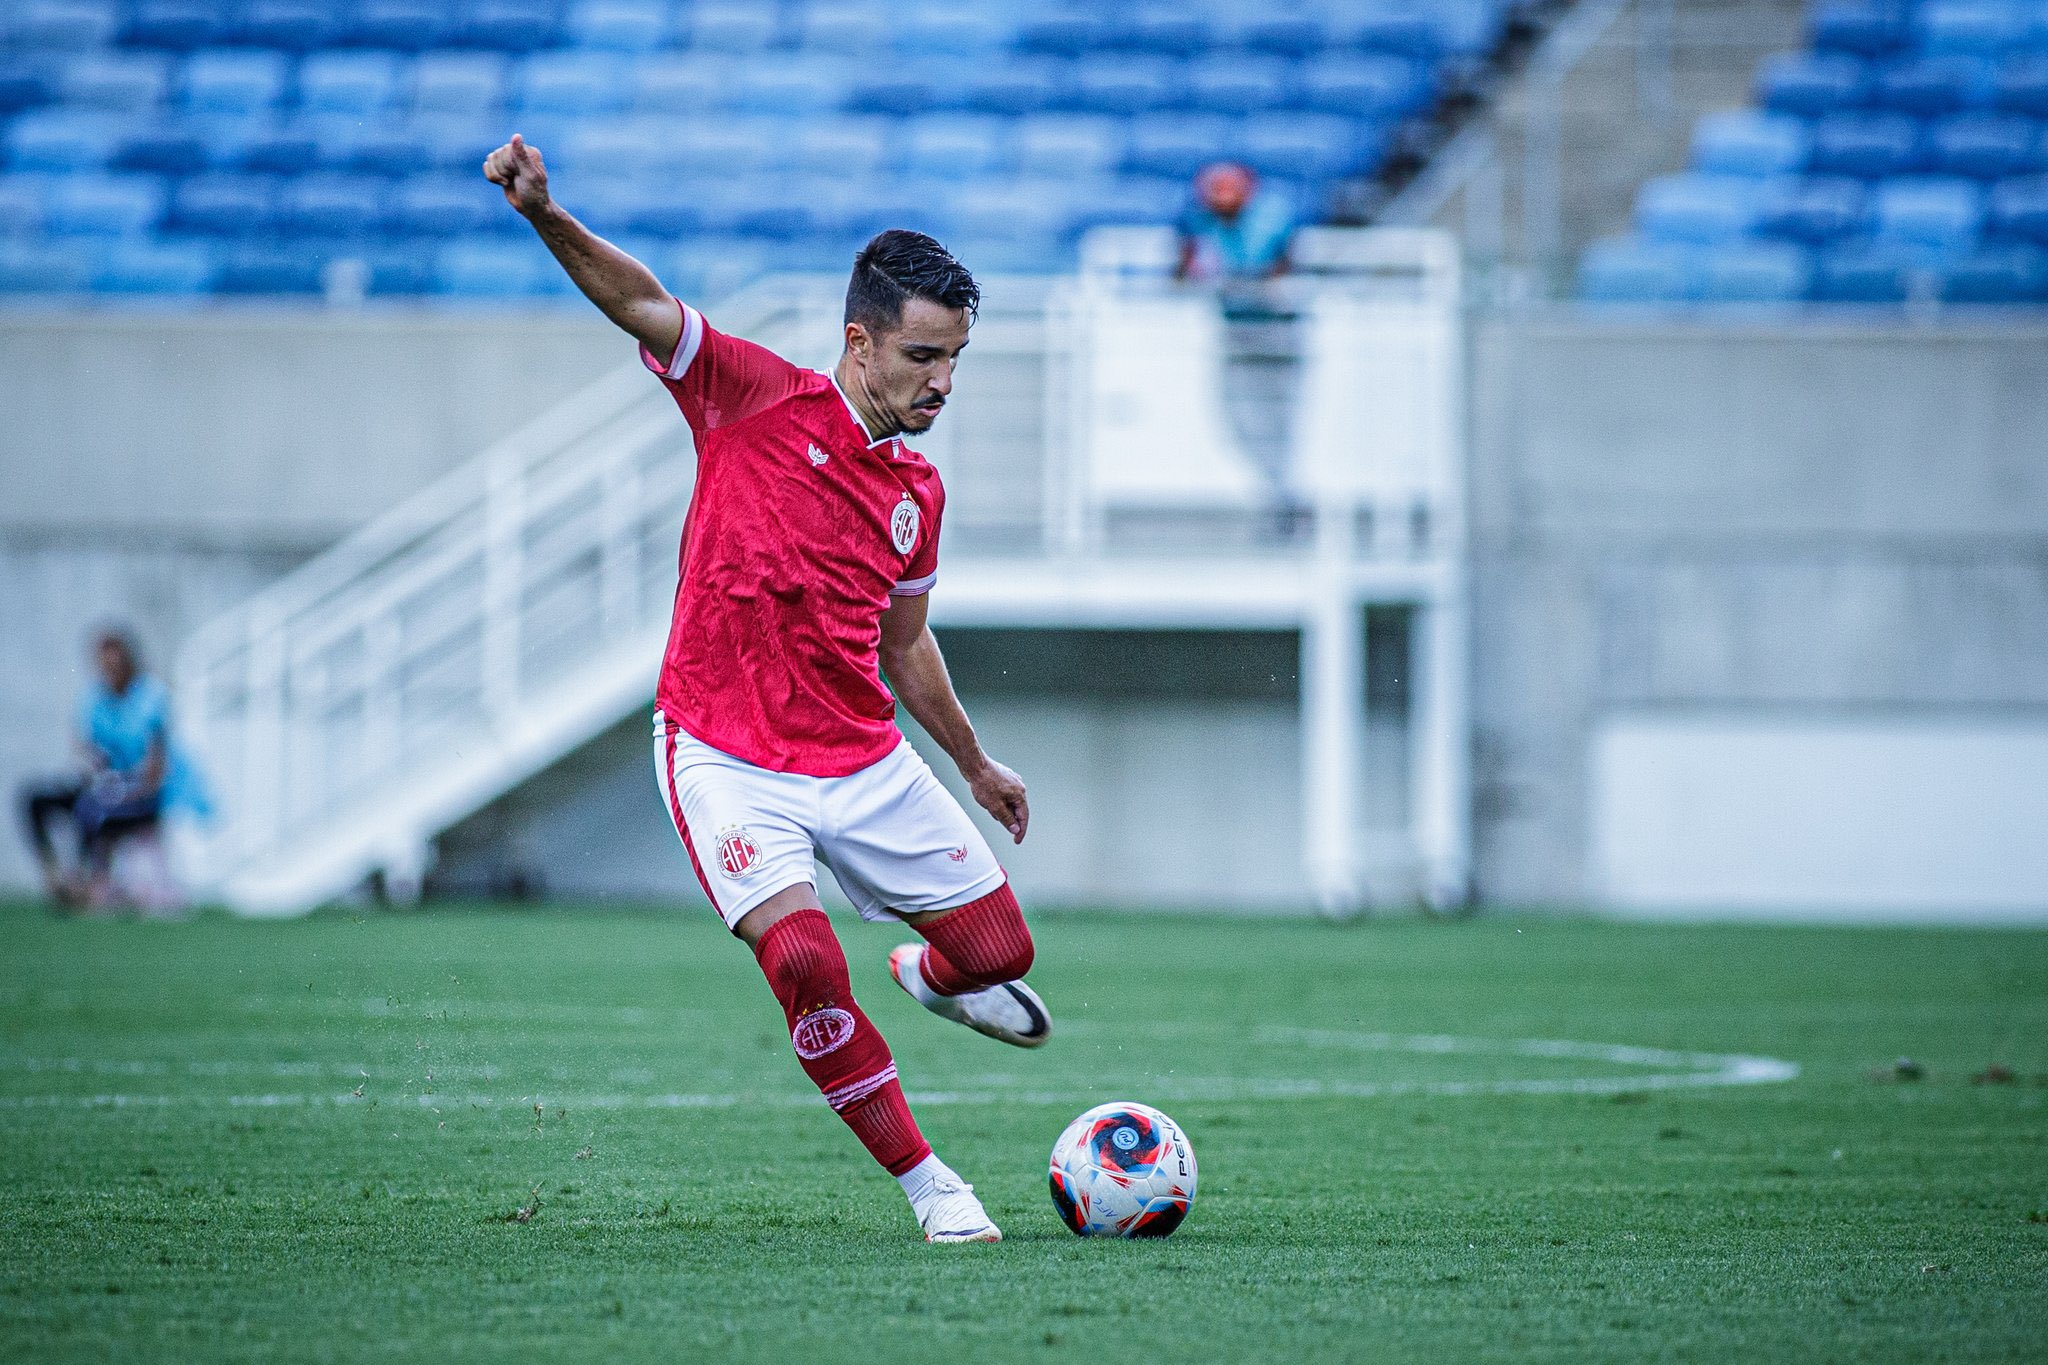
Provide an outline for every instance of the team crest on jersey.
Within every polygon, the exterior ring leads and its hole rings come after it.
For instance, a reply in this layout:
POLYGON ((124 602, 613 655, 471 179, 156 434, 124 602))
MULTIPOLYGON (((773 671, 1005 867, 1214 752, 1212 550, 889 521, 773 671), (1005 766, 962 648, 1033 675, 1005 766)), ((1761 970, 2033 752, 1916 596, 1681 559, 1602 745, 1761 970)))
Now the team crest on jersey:
POLYGON ((717 852, 721 871, 727 878, 738 879, 745 877, 758 864, 759 848, 745 826, 728 826, 720 831, 717 838, 717 852))
POLYGON ((827 463, 829 457, 828 453, 820 449, 815 443, 810 443, 807 453, 810 463, 815 467, 820 467, 827 463))
POLYGON ((890 524, 892 541, 897 553, 908 555, 916 544, 920 523, 920 512, 914 499, 906 492, 895 507, 890 524))
POLYGON ((799 1057, 806 1061, 814 1060, 835 1051, 851 1039, 856 1027, 854 1017, 847 1011, 833 1006, 811 1012, 798 1019, 791 1033, 792 1045, 799 1057))

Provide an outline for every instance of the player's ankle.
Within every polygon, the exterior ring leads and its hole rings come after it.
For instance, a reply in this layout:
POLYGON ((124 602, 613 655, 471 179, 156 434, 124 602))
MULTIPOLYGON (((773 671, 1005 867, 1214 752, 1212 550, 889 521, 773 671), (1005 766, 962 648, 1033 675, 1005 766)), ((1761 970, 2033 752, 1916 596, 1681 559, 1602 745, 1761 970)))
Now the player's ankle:
POLYGON ((896 1177, 907 1198, 914 1207, 942 1180, 959 1181, 959 1175, 929 1150, 917 1164, 896 1177))

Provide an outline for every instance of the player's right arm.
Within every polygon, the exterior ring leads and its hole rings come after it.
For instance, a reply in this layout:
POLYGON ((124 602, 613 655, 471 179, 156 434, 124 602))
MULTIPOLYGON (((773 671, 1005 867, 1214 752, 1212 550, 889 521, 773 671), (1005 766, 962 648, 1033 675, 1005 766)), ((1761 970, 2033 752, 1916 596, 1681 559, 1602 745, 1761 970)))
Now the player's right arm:
POLYGON ((672 295, 642 263, 592 232, 551 199, 542 155, 517 135, 485 158, 484 176, 501 187, 508 202, 526 218, 576 285, 607 318, 636 339, 656 357, 673 356, 682 337, 683 315, 672 295))

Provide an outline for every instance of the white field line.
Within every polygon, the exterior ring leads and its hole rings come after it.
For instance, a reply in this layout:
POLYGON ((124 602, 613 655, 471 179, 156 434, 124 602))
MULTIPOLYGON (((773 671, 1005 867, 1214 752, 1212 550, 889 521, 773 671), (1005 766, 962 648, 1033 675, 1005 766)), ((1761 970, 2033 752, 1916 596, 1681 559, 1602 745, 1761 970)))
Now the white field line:
MULTIPOLYGON (((1348 1032, 1274 1027, 1256 1032, 1262 1041, 1367 1052, 1498 1055, 1599 1062, 1644 1070, 1625 1074, 1481 1080, 1359 1081, 1269 1078, 1160 1078, 1143 1084, 1148 1102, 1218 1101, 1495 1095, 1592 1095, 1784 1083, 1800 1075, 1798 1064, 1774 1058, 1571 1041, 1348 1032)), ((412 1103, 431 1110, 547 1107, 580 1110, 678 1109, 811 1106, 819 1102, 815 1094, 786 1092, 596 1093, 505 1096, 457 1091, 404 1096, 412 1103)), ((374 1101, 351 1094, 259 1093, 231 1095, 109 1095, 0 1096, 0 1109, 227 1107, 234 1108, 363 1107, 374 1101)), ((1078 1090, 1047 1090, 995 1085, 971 1090, 913 1091, 908 1098, 919 1105, 1071 1104, 1078 1090)), ((17 1059, 7 1069, 95 1074, 172 1074, 167 1063, 128 1063, 67 1059, 17 1059)), ((339 1069, 308 1063, 276 1063, 270 1074, 282 1076, 332 1074, 339 1069)), ((230 1074, 226 1063, 189 1063, 188 1075, 230 1074)))

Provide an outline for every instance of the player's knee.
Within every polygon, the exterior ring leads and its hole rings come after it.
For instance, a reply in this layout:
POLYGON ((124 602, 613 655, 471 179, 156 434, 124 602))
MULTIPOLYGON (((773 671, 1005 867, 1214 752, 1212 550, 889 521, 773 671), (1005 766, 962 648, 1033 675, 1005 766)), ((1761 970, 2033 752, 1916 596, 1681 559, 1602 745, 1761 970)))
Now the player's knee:
POLYGON ((1017 980, 1027 975, 1035 957, 1035 946, 1011 887, 1006 882, 995 891, 930 923, 924 935, 945 957, 947 961, 963 975, 984 986, 1017 980))

